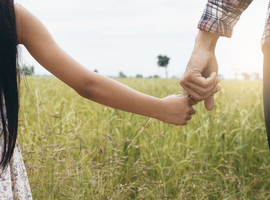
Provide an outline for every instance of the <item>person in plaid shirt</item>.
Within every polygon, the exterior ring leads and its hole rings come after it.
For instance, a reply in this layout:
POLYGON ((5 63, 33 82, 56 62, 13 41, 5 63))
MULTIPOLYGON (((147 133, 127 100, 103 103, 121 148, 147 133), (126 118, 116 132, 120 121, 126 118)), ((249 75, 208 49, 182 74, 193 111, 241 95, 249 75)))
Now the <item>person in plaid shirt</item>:
MULTIPOLYGON (((188 94, 198 101, 204 101, 205 107, 208 111, 214 109, 214 100, 213 95, 217 92, 221 90, 221 87, 217 84, 220 80, 217 75, 218 70, 218 66, 215 54, 215 47, 218 40, 219 36, 232 37, 233 28, 239 19, 244 10, 251 4, 253 0, 208 0, 202 16, 198 24, 198 29, 200 29, 195 41, 195 45, 190 59, 188 63, 184 74, 180 81, 181 86, 183 87, 184 93, 188 94)), ((266 48, 270 42, 270 3, 269 5, 265 28, 261 42, 264 54, 270 48, 266 48)), ((264 71, 264 79, 266 74, 264 71)))

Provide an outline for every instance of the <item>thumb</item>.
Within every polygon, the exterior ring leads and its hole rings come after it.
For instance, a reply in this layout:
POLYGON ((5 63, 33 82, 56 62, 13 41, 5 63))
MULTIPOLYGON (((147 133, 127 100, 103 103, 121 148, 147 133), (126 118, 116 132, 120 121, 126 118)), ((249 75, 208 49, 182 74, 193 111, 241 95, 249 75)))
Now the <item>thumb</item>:
POLYGON ((206 109, 209 111, 213 110, 214 106, 214 95, 211 95, 210 97, 204 100, 204 104, 206 109))
POLYGON ((189 96, 188 92, 183 88, 183 90, 182 95, 185 96, 189 96))

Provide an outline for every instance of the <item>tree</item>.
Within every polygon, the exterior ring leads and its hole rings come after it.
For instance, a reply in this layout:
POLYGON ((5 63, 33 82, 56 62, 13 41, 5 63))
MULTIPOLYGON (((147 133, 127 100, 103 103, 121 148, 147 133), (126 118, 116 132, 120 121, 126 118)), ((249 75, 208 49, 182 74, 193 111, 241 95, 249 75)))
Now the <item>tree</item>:
POLYGON ((241 74, 243 75, 241 76, 243 76, 245 80, 250 80, 251 76, 251 75, 245 72, 241 74))
POLYGON ((122 72, 120 70, 119 74, 119 78, 126 78, 126 75, 122 72))
POLYGON ((173 79, 181 79, 176 75, 174 75, 170 78, 173 79))
POLYGON ((235 66, 234 64, 232 68, 231 68, 233 72, 234 70, 235 77, 235 79, 236 81, 240 70, 240 68, 235 66))
POLYGON ((167 66, 168 66, 170 58, 166 56, 159 55, 157 58, 158 58, 158 62, 157 63, 159 67, 164 67, 165 68, 166 78, 168 78, 167 66))
POLYGON ((254 80, 260 80, 260 76, 259 73, 256 72, 252 74, 254 78, 254 80))
POLYGON ((138 74, 137 73, 136 78, 142 78, 144 77, 140 74, 138 74))
POLYGON ((150 79, 155 78, 160 78, 158 75, 155 75, 147 77, 150 79))
POLYGON ((34 66, 32 65, 33 66, 29 66, 25 64, 23 64, 23 68, 22 66, 20 73, 21 73, 21 75, 29 76, 33 76, 34 74, 34 66))

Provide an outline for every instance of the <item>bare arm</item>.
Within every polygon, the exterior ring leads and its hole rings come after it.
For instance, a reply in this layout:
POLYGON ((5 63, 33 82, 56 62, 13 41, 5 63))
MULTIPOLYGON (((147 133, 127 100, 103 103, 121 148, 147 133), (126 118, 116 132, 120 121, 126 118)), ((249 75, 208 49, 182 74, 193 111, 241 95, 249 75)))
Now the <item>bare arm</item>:
POLYGON ((180 83, 184 88, 185 92, 192 96, 195 100, 200 101, 204 100, 206 110, 212 110, 214 107, 214 96, 212 96, 222 88, 216 85, 220 80, 217 78, 218 72, 218 66, 217 61, 215 55, 215 47, 219 36, 232 37, 233 28, 239 19, 243 11, 251 4, 253 0, 241 0, 235 1, 219 0, 211 1, 213 0, 208 0, 204 11, 200 21, 199 22, 198 27, 200 30, 196 38, 194 48, 190 59, 187 65, 185 73, 181 79, 180 83))
POLYGON ((75 60, 59 47, 41 21, 26 9, 19 5, 15 6, 17 18, 18 36, 19 40, 28 50, 33 57, 45 68, 84 97, 88 99, 107 106, 134 113, 155 118, 171 124, 182 125, 188 123, 185 121, 191 119, 191 114, 195 114, 195 109, 191 107, 191 104, 196 104, 196 102, 191 100, 187 95, 178 96, 174 95, 163 99, 159 99, 151 96, 140 93, 114 80, 88 70, 75 60))
POLYGON ((217 41, 219 37, 217 34, 215 34, 200 30, 197 36, 195 41, 195 45, 191 56, 186 68, 186 70, 180 82, 181 85, 188 94, 192 96, 195 100, 200 101, 204 100, 206 110, 212 110, 214 107, 214 97, 213 95, 217 92, 221 90, 221 87, 216 84, 221 80, 217 77, 218 73, 218 66, 217 61, 215 55, 215 49, 217 41))

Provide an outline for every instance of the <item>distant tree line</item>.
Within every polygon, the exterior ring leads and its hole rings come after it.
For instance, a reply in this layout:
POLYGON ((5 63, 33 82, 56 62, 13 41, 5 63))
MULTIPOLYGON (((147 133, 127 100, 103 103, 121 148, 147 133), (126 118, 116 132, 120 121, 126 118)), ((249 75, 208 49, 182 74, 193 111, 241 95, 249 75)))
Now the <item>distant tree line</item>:
MULTIPOLYGON (((127 78, 127 77, 121 70, 119 73, 119 76, 117 77, 122 78, 127 78)), ((144 77, 147 78, 160 78, 160 76, 156 75, 152 75, 154 76, 144 77)), ((138 74, 134 77, 137 78, 144 78, 143 75, 139 74, 138 74)))
MULTIPOLYGON (((170 60, 170 58, 165 55, 165 56, 160 55, 156 57, 158 58, 157 66, 158 65, 160 67, 164 67, 165 69, 166 78, 168 78, 168 72, 167 68, 170 60)), ((120 70, 118 77, 119 78, 127 78, 127 76, 121 71, 120 70)), ((160 78, 160 76, 156 75, 152 75, 154 76, 144 77, 147 78, 160 78)), ((134 77, 137 78, 144 78, 143 75, 139 74, 138 74, 134 77)), ((98 70, 96 69, 93 71, 96 73, 98 73, 98 70)), ((174 76, 171 78, 179 78, 175 76, 174 76)))
POLYGON ((260 76, 259 73, 255 72, 256 73, 252 73, 250 74, 245 72, 241 74, 243 75, 241 76, 243 76, 245 80, 252 80, 250 79, 256 80, 260 80, 260 76))

